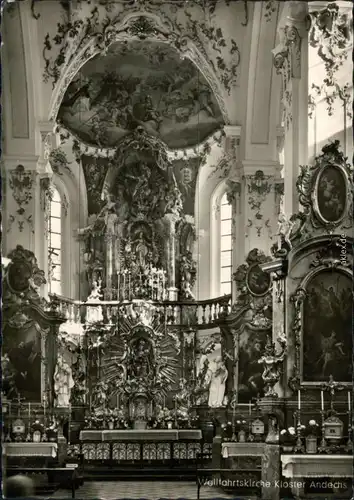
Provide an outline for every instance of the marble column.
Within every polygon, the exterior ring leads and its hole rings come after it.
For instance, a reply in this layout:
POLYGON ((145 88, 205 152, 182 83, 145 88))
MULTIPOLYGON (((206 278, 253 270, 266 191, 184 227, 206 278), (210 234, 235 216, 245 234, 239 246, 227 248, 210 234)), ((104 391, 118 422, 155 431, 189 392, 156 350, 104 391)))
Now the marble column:
POLYGON ((168 300, 172 301, 176 301, 178 298, 178 289, 176 286, 176 223, 180 217, 174 214, 165 214, 165 220, 167 221, 168 233, 169 236, 167 244, 167 266, 168 288, 168 300))
POLYGON ((296 188, 296 183, 299 173, 299 165, 308 163, 308 78, 308 43, 306 25, 307 6, 305 2, 298 2, 288 1, 283 13, 283 19, 278 30, 280 42, 273 52, 275 66, 282 79, 282 97, 284 132, 284 212, 287 217, 298 211, 299 207, 298 196, 296 188))

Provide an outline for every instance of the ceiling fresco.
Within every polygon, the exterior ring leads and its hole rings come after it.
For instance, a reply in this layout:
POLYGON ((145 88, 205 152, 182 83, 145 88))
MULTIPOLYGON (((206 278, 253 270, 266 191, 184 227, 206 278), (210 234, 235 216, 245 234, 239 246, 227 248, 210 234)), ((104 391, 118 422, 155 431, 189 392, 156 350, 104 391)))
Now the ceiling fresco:
POLYGON ((109 148, 115 147, 121 139, 138 127, 143 127, 148 133, 161 139, 171 149, 185 148, 197 145, 222 126, 223 122, 221 113, 214 96, 205 79, 192 62, 187 59, 181 59, 177 51, 163 43, 133 41, 113 44, 105 56, 99 56, 89 61, 80 71, 65 93, 58 116, 58 121, 79 138, 90 145, 109 148))

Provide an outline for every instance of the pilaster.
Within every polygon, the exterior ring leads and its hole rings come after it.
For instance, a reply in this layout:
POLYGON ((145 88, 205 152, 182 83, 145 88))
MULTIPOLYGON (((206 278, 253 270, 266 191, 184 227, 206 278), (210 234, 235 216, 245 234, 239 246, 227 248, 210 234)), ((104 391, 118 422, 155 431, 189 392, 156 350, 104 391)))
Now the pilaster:
POLYGON ((276 162, 270 162, 242 161, 243 167, 242 185, 244 196, 242 201, 244 236, 244 255, 247 255, 252 249, 257 248, 269 256, 270 250, 276 237, 276 232, 283 181, 280 176, 280 165, 276 162))
POLYGON ((287 217, 298 211, 298 199, 296 189, 296 182, 299 172, 299 165, 308 163, 308 134, 307 130, 308 112, 308 44, 306 25, 307 2, 289 2, 285 9, 288 15, 278 31, 280 42, 278 46, 273 50, 274 62, 277 72, 282 77, 282 96, 284 132, 284 211, 287 217))
MULTIPOLYGON (((226 135, 225 144, 225 153, 229 157, 230 165, 229 177, 227 181, 227 199, 232 208, 232 269, 234 272, 242 262, 244 257, 242 250, 238 242, 243 240, 244 236, 243 231, 241 201, 241 195, 242 177, 240 157, 241 126, 226 126, 224 129, 226 135)), ((232 296, 236 298, 236 284, 232 279, 232 296)))
POLYGON ((47 226, 50 204, 49 196, 52 171, 49 160, 52 136, 49 131, 41 131, 39 135, 40 141, 40 155, 4 155, 2 159, 3 181, 3 214, 4 234, 2 251, 5 255, 17 246, 21 245, 35 254, 40 268, 48 275, 48 257, 47 226))

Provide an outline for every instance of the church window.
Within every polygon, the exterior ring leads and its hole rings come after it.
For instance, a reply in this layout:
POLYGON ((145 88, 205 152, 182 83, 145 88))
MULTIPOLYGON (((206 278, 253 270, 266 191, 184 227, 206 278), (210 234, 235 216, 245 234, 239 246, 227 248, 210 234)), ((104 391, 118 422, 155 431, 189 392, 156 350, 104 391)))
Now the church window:
POLYGON ((62 267, 62 202, 61 197, 56 187, 52 188, 50 207, 50 213, 48 223, 48 258, 49 278, 48 282, 49 288, 49 293, 61 295, 62 267))
POLYGON ((232 207, 228 202, 226 193, 221 197, 220 214, 220 235, 221 239, 220 250, 220 289, 221 295, 227 294, 231 294, 232 270, 232 207))

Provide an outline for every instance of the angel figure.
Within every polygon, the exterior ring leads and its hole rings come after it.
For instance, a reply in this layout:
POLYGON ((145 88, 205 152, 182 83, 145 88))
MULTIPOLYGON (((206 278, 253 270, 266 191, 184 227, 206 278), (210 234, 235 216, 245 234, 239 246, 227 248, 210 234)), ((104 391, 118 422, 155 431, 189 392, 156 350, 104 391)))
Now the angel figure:
POLYGON ((287 217, 284 213, 280 213, 278 220, 278 230, 277 234, 278 238, 278 250, 281 250, 283 243, 286 243, 291 249, 290 235, 292 230, 293 224, 293 223, 290 218, 287 217))

